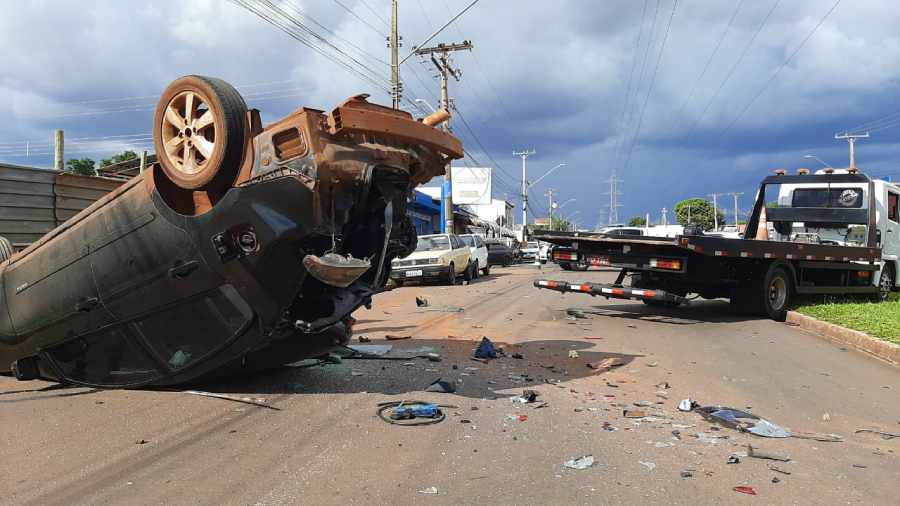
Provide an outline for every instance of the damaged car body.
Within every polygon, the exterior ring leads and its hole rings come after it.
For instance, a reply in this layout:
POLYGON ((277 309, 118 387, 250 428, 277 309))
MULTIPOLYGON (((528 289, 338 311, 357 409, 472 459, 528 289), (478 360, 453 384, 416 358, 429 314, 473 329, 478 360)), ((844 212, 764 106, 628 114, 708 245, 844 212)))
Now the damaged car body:
POLYGON ((222 80, 189 75, 172 83, 161 96, 154 119, 154 142, 159 162, 0 265, 0 371, 11 371, 20 379, 44 378, 102 387, 168 385, 255 371, 321 355, 350 341, 353 311, 370 302, 388 279, 391 259, 409 254, 416 246, 416 234, 406 215, 406 199, 413 188, 444 172, 446 164, 464 154, 458 139, 433 127, 447 115, 415 120, 408 113, 368 103, 364 94, 349 99, 329 113, 303 107, 263 129, 257 110, 248 110, 238 92, 222 80))

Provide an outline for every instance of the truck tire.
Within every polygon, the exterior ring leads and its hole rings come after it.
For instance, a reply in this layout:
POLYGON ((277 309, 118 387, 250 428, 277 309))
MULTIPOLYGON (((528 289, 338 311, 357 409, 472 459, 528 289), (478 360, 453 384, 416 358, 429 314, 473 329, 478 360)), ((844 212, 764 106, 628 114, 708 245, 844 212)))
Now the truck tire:
POLYGON ((879 289, 874 298, 876 302, 885 302, 889 297, 893 288, 895 276, 893 264, 885 263, 879 278, 878 287, 879 289))
POLYGON ((1 263, 11 258, 14 252, 12 245, 9 240, 1 236, 0 237, 0 263, 1 263))
POLYGON ((156 107, 154 119, 153 140, 159 163, 166 176, 179 187, 187 190, 224 189, 233 183, 239 170, 244 151, 247 108, 245 102, 236 89, 221 79, 192 75, 176 79, 164 90, 156 107))
POLYGON ((793 295, 793 285, 790 273, 783 267, 776 264, 771 264, 767 270, 761 286, 757 284, 757 291, 756 295, 759 301, 756 307, 761 307, 763 315, 768 317, 776 321, 785 321, 787 315, 787 311, 793 295))

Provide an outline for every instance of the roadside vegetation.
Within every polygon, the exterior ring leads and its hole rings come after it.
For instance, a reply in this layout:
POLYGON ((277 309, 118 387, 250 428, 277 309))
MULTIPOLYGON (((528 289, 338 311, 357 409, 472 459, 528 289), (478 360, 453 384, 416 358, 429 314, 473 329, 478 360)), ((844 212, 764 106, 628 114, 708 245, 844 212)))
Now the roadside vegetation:
POLYGON ((881 303, 873 303, 850 298, 832 299, 824 303, 810 300, 795 309, 801 313, 825 321, 863 332, 896 344, 900 344, 900 298, 895 293, 889 302, 881 303))

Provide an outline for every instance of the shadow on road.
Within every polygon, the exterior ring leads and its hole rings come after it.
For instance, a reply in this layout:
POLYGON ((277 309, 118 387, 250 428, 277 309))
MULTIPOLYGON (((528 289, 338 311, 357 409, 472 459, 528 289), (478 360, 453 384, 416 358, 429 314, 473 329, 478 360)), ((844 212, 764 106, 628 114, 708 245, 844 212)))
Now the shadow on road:
MULTIPOLYGON (((702 323, 724 323, 749 321, 763 319, 757 316, 736 314, 729 303, 717 300, 704 300, 691 303, 691 305, 673 308, 656 306, 649 306, 642 303, 630 304, 618 304, 583 306, 573 306, 569 309, 577 309, 582 311, 590 318, 600 318, 604 317, 628 319, 678 325, 688 325, 702 323)), ((566 313, 562 312, 563 318, 566 313)))
POLYGON ((453 380, 457 388, 456 395, 472 398, 496 399, 521 393, 522 389, 550 383, 563 385, 570 380, 599 375, 627 366, 638 356, 605 352, 594 345, 603 341, 560 340, 539 340, 513 345, 498 342, 494 343, 504 348, 506 356, 483 363, 470 359, 478 341, 457 339, 449 340, 412 339, 398 344, 379 340, 374 344, 393 344, 394 351, 431 349, 442 356, 442 362, 432 362, 424 358, 397 360, 371 359, 345 359, 341 364, 322 364, 309 367, 289 367, 253 376, 196 386, 213 392, 247 394, 290 394, 305 395, 366 392, 410 397, 422 392, 436 379, 453 380), (579 358, 569 358, 569 352, 575 350, 579 358), (601 369, 592 369, 587 364, 600 365, 601 369), (511 358, 513 354, 521 354, 522 359, 511 358))

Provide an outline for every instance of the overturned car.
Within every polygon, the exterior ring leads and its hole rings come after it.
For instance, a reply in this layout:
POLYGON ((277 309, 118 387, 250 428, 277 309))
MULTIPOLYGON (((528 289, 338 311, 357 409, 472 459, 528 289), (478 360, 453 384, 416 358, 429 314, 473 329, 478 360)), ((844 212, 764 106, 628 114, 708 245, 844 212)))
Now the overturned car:
POLYGON ((347 100, 329 113, 303 107, 263 129, 258 110, 248 110, 240 94, 223 80, 191 75, 173 82, 164 92, 156 108, 153 136, 158 162, 149 169, 0 264, 0 371, 11 371, 20 379, 46 378, 100 387, 167 385, 254 371, 319 355, 348 342, 352 329, 352 311, 368 303, 389 277, 391 259, 408 255, 416 246, 416 234, 406 215, 406 199, 413 187, 443 173, 446 164, 464 154, 458 139, 433 127, 447 112, 416 121, 408 113, 368 103, 364 94, 347 100))

